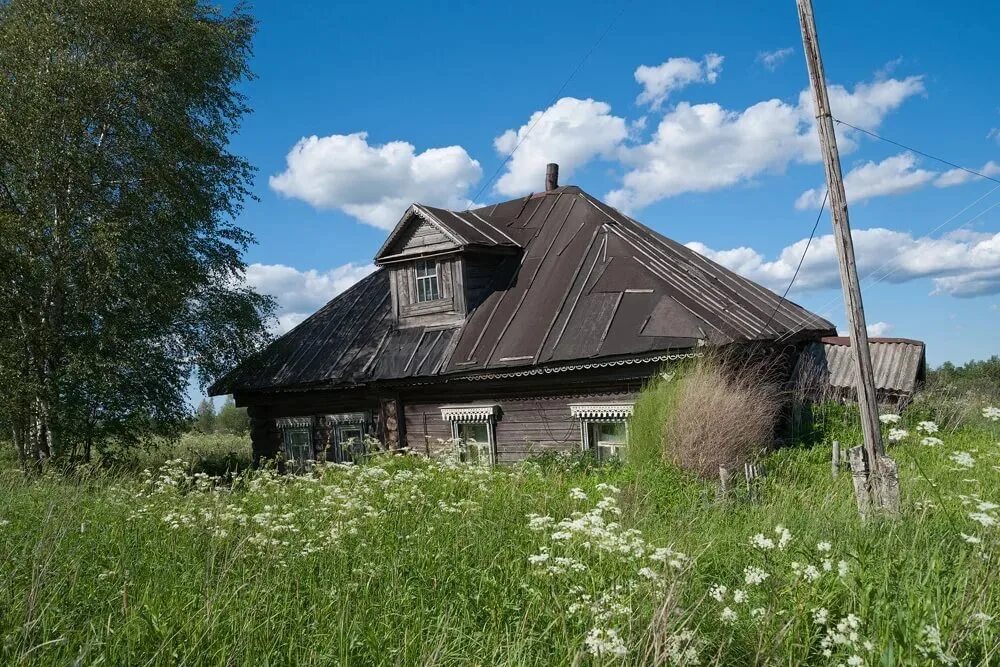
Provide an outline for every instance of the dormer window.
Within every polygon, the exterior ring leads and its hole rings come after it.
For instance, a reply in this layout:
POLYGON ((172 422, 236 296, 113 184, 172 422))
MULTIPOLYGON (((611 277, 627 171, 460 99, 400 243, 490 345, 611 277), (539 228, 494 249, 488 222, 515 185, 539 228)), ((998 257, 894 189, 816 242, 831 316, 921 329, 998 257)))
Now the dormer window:
POLYGON ((416 290, 417 302, 419 303, 436 300, 440 298, 440 294, 437 267, 437 262, 434 260, 418 260, 415 264, 416 290))

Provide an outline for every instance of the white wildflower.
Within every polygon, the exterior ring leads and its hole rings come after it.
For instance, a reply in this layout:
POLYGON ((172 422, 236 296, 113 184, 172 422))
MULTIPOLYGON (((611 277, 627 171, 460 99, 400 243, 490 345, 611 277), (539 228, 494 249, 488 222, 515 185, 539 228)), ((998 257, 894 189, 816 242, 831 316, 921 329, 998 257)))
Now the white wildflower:
POLYGON ((744 577, 747 585, 756 585, 761 583, 769 577, 769 573, 755 566, 747 566, 744 571, 744 577))
POLYGON ((577 500, 587 500, 589 496, 580 488, 577 487, 570 489, 569 494, 572 499, 577 500))
POLYGON ((979 523, 985 527, 991 527, 995 526, 999 523, 996 518, 984 512, 974 512, 969 514, 969 518, 979 523))
POLYGON ((927 658, 935 660, 941 664, 948 665, 957 664, 958 660, 947 652, 944 641, 938 627, 934 625, 927 624, 922 629, 920 633, 921 641, 917 646, 917 650, 927 658))
POLYGON ((983 626, 987 625, 992 622, 993 618, 991 615, 983 612, 974 612, 970 617, 970 621, 978 625, 983 626))
POLYGON ((921 438, 920 443, 923 446, 929 446, 931 447, 943 445, 943 441, 939 438, 931 436, 921 438))
POLYGON ((651 580, 656 580, 660 578, 660 575, 648 567, 643 567, 638 571, 638 575, 644 578, 651 580))
POLYGON ((848 562, 844 560, 840 560, 838 564, 838 576, 843 578, 847 576, 849 572, 849 566, 848 562))
POLYGON ((818 608, 813 610, 813 620, 815 624, 821 625, 825 625, 828 623, 829 615, 827 608, 818 608))
POLYGON ((808 565, 804 570, 803 574, 806 579, 811 582, 815 581, 821 576, 819 570, 816 566, 812 565, 808 565))
POLYGON ((960 534, 964 541, 970 544, 980 544, 982 540, 978 537, 973 535, 968 535, 964 533, 960 533, 960 534))
POLYGON ((850 667, 862 667, 865 663, 864 659, 860 656, 856 655, 852 655, 847 659, 846 664, 850 667))
POLYGON ((970 469, 976 466, 975 458, 968 452, 962 451, 955 451, 950 454, 948 458, 961 468, 970 469))
POLYGON ((987 406, 982 409, 982 413, 985 418, 995 422, 996 421, 1000 420, 1000 408, 995 407, 991 406, 987 406))
POLYGON ((751 610, 750 613, 751 618, 756 619, 763 618, 766 614, 766 609, 762 607, 756 607, 751 610))
POLYGON ((899 414, 884 414, 879 416, 879 420, 884 424, 895 424, 899 422, 901 418, 899 414))
POLYGON ((891 442, 898 442, 906 438, 909 434, 908 430, 902 429, 894 428, 889 430, 888 435, 888 440, 891 442))
POLYGON ((762 550, 768 550, 773 549, 775 545, 774 541, 761 533, 758 533, 751 537, 750 542, 752 546, 762 550))
POLYGON ((605 657, 604 656, 622 657, 626 655, 627 649, 616 629, 610 629, 592 628, 585 639, 585 645, 587 649, 592 655, 605 657))
POLYGON ((977 509, 983 512, 988 512, 996 509, 1000 509, 1000 505, 987 501, 982 501, 978 504, 977 509))
POLYGON ((720 619, 723 623, 727 625, 732 623, 736 621, 738 617, 737 612, 727 606, 720 613, 720 619))
POLYGON ((832 548, 831 542, 823 541, 824 542, 819 542, 816 546, 817 551, 824 553, 829 552, 832 548))
POLYGON ((732 596, 734 603, 741 604, 747 599, 747 593, 741 589, 737 589, 733 591, 732 596))
POLYGON ((717 584, 711 588, 708 595, 718 602, 723 602, 727 594, 728 590, 726 586, 721 584, 717 584))
POLYGON ((926 434, 930 434, 938 432, 939 428, 935 422, 931 421, 920 421, 916 427, 918 431, 926 434))
POLYGON ((782 524, 775 527, 775 532, 779 538, 777 547, 783 550, 792 539, 792 535, 782 524))

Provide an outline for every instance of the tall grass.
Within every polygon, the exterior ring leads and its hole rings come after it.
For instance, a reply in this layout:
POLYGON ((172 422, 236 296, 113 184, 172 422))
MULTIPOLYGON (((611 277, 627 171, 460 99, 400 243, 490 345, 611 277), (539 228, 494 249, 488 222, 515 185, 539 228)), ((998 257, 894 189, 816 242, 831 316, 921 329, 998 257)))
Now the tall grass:
POLYGON ((131 472, 81 468, 71 474, 27 478, 9 468, 0 475, 0 663, 15 664, 667 664, 844 664, 853 658, 868 664, 995 664, 1000 661, 997 535, 997 509, 985 503, 1000 502, 1000 446, 991 425, 963 428, 935 446, 921 445, 915 422, 902 421, 912 434, 890 450, 900 465, 904 511, 898 520, 859 522, 847 474, 831 478, 828 447, 786 449, 769 456, 767 478, 758 500, 715 501, 713 486, 678 471, 640 446, 642 432, 655 433, 661 402, 671 390, 656 385, 639 401, 631 429, 637 448, 626 465, 602 467, 529 463, 493 469, 409 456, 381 456, 364 466, 327 466, 301 476, 279 476, 263 471, 217 480, 173 459, 148 478, 131 472), (748 566, 768 575, 758 583, 748 583, 748 566))

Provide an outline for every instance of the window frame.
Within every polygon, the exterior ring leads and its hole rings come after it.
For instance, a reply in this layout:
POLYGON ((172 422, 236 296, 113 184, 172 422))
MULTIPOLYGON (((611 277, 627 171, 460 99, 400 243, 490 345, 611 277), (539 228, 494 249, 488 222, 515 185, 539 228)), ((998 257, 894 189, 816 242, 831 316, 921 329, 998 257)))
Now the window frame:
POLYGON ((629 449, 631 432, 629 423, 634 411, 634 404, 630 403, 594 404, 574 404, 570 405, 571 416, 580 420, 580 433, 581 451, 592 451, 599 461, 609 460, 601 455, 600 442, 606 442, 606 446, 614 450, 613 457, 621 459, 626 457, 629 449), (624 440, 620 443, 612 443, 599 440, 599 425, 608 423, 624 424, 624 440))
MULTIPOLYGON (((485 425, 487 440, 484 444, 476 441, 480 446, 478 462, 493 465, 497 463, 496 421, 499 415, 499 405, 486 405, 441 406, 442 419, 450 423, 452 440, 457 443, 461 442, 460 433, 462 426, 471 425, 485 425)), ((460 450, 460 461, 474 463, 468 460, 468 455, 460 450)))
POLYGON ((303 467, 316 460, 313 418, 307 417, 294 417, 277 419, 277 424, 282 436, 282 451, 286 462, 303 467), (293 452, 304 446, 308 457, 301 459, 295 458, 293 452), (305 443, 293 444, 293 436, 305 434, 305 443))
POLYGON ((436 259, 419 259, 414 262, 414 277, 415 285, 414 294, 415 298, 413 303, 426 303, 442 300, 439 264, 436 259), (426 275, 421 275, 422 268, 426 275), (429 266, 431 273, 426 273, 428 269, 429 266))

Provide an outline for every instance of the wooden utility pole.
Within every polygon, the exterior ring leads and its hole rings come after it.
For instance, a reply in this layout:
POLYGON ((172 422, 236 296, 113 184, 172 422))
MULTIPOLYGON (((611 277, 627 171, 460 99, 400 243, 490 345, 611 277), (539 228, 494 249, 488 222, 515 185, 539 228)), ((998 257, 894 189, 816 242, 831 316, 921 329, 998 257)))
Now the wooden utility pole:
POLYGON ((848 207, 845 193, 833 119, 831 112, 811 0, 796 0, 802 34, 804 53, 808 69, 816 114, 817 127, 826 175, 834 234, 852 349, 854 354, 857 379, 857 392, 864 439, 864 454, 868 462, 869 484, 873 497, 882 497, 881 485, 884 451, 881 436, 872 363, 848 214, 848 207))

